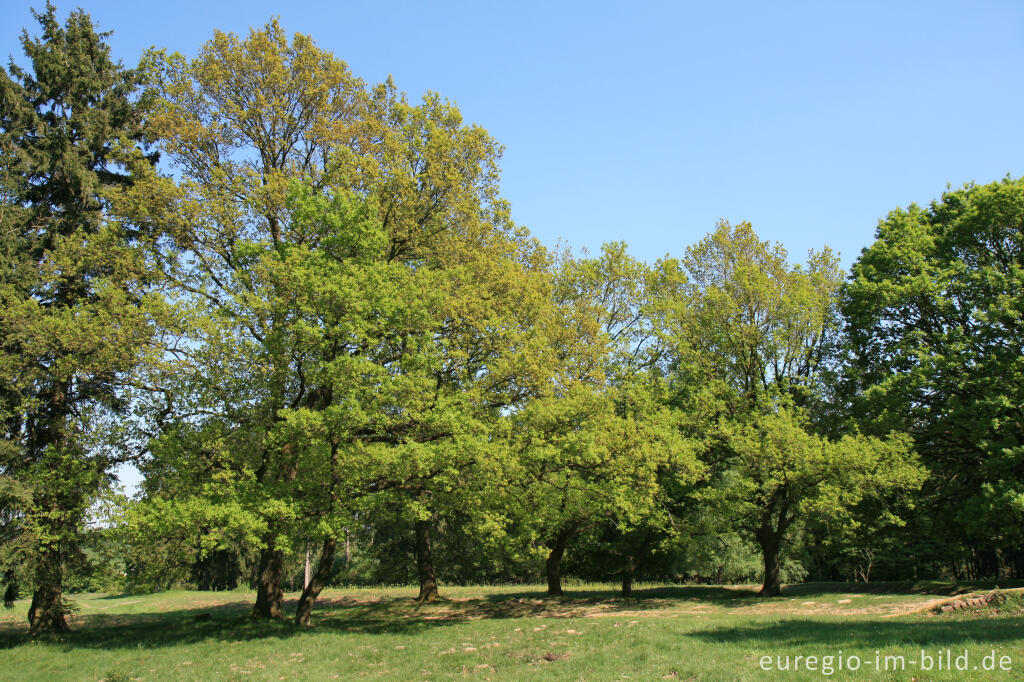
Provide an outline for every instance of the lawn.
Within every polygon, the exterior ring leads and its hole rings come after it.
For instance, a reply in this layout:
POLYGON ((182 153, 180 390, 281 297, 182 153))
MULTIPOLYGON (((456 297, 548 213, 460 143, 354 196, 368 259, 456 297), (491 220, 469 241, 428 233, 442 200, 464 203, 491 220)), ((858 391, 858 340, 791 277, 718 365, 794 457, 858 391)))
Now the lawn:
POLYGON ((750 588, 686 586, 637 589, 634 598, 620 598, 611 586, 583 585, 559 599, 547 599, 540 587, 446 587, 440 602, 416 605, 413 588, 328 590, 320 597, 311 630, 284 622, 254 622, 247 617, 252 592, 170 592, 141 596, 74 595, 73 633, 58 639, 32 642, 23 623, 27 601, 0 615, 1 679, 122 680, 450 679, 505 680, 660 680, 867 679, 874 680, 1015 679, 1024 677, 1024 604, 1018 596, 1001 606, 935 615, 935 607, 969 588, 938 585, 810 585, 792 586, 782 598, 761 601, 750 588), (789 660, 790 671, 761 670, 762 656, 772 656, 771 668, 789 660), (937 670, 938 660, 965 665, 966 671, 937 670), (862 665, 856 673, 839 668, 839 657, 862 665), (931 670, 921 672, 921 649, 931 657, 931 670), (830 655, 832 675, 825 672, 830 655))

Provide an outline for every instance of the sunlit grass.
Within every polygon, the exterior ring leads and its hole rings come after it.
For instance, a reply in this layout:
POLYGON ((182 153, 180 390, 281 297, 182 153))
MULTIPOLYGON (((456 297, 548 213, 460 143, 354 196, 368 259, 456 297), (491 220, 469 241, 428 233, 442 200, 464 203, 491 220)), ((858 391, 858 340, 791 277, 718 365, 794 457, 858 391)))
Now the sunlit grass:
MULTIPOLYGON (((258 622, 248 618, 252 592, 171 592, 141 596, 75 595, 74 631, 63 638, 31 642, 23 622, 27 601, 0 615, 1 679, 145 680, 268 679, 578 679, 821 679, 822 672, 765 673, 758 666, 763 655, 854 655, 873 660, 877 651, 916 659, 921 649, 969 649, 979 662, 991 649, 1012 658, 1016 677, 1024 670, 1024 618, 1019 609, 1003 608, 956 615, 934 615, 929 606, 964 589, 939 584, 863 585, 812 585, 790 587, 781 599, 759 600, 752 587, 639 587, 634 598, 624 599, 609 585, 576 585, 565 598, 548 599, 540 586, 454 587, 442 589, 443 600, 418 606, 413 587, 326 590, 317 608, 312 629, 297 628, 289 622, 258 622)), ((868 679, 911 679, 913 669, 858 673, 868 679)), ((929 673, 925 679, 964 679, 964 672, 929 673)), ((1013 679, 1015 673, 995 672, 992 679, 1013 679)), ((971 671, 971 679, 984 678, 980 671, 971 671)))

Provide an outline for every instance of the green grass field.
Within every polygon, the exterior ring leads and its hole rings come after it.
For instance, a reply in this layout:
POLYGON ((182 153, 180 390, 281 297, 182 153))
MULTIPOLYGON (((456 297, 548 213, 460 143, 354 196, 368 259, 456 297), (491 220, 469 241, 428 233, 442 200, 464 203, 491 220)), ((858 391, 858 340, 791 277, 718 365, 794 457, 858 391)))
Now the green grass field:
POLYGON ((547 599, 540 587, 446 587, 439 602, 417 606, 412 588, 325 590, 314 614, 314 628, 302 630, 289 622, 257 623, 246 617, 254 595, 249 592, 171 592, 142 596, 74 595, 73 633, 59 639, 31 642, 23 621, 29 603, 21 601, 0 616, 1 680, 196 680, 219 679, 256 680, 319 679, 637 680, 858 679, 873 680, 1024 679, 1024 601, 1015 596, 1002 606, 936 615, 933 607, 968 588, 934 585, 808 585, 792 586, 782 598, 761 601, 750 588, 685 586, 639 588, 631 599, 619 598, 612 586, 579 585, 562 599, 547 599), (799 661, 800 671, 763 671, 759 665, 765 655, 778 657, 817 656, 809 671, 806 657, 799 661), (967 650, 967 671, 921 670, 920 650, 954 663, 967 650), (857 656, 862 668, 855 673, 838 669, 840 652, 845 661, 857 656), (1011 671, 984 672, 984 666, 1009 656, 1011 671), (824 672, 825 656, 833 656, 832 675, 824 672))

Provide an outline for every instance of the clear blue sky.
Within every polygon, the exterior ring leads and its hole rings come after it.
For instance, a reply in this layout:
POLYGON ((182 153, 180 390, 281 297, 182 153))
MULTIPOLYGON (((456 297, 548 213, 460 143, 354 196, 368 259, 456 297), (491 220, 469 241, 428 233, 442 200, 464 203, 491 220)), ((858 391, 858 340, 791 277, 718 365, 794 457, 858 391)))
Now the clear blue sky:
MULTIPOLYGON (((750 220, 761 237, 784 243, 795 260, 826 243, 840 251, 847 266, 872 239, 877 220, 896 206, 931 201, 949 184, 1024 175, 1024 2, 986 2, 628 3, 576 2, 356 2, 181 0, 170 2, 79 0, 101 29, 115 31, 109 41, 117 58, 134 65, 143 49, 155 45, 193 56, 216 28, 243 34, 278 14, 286 31, 308 33, 370 82, 393 74, 399 87, 414 97, 432 89, 457 102, 468 120, 481 124, 505 145, 503 190, 516 218, 549 246, 560 239, 595 250, 605 241, 627 240, 636 256, 650 261, 668 252, 677 255, 712 229, 717 219, 750 220)), ((20 56, 20 27, 38 32, 28 7, 45 3, 0 0, 0 54, 20 56)), ((137 471, 122 471, 123 482, 137 484, 137 471)), ((74 4, 58 2, 62 18, 74 4)))
MULTIPOLYGON (((416 97, 431 88, 459 104, 467 119, 483 125, 505 146, 503 190, 517 219, 548 245, 561 238, 593 250, 606 240, 627 240, 636 256, 650 260, 669 252, 678 254, 712 228, 718 218, 750 220, 761 237, 783 242, 795 260, 826 242, 841 252, 847 265, 872 238, 877 219, 896 206, 932 200, 947 186, 1024 175, 1024 2, 605 3, 213 1, 139 2, 80 0, 100 28, 116 32, 110 40, 116 56, 133 65, 143 49, 153 44, 192 55, 216 28, 243 34, 278 14, 286 31, 307 33, 348 63, 356 74, 374 82, 392 73, 399 87, 416 97)), ((28 1, 0 0, 0 55, 21 54, 17 39, 21 26, 36 32, 28 1)), ((58 2, 62 17, 73 5, 58 2)))

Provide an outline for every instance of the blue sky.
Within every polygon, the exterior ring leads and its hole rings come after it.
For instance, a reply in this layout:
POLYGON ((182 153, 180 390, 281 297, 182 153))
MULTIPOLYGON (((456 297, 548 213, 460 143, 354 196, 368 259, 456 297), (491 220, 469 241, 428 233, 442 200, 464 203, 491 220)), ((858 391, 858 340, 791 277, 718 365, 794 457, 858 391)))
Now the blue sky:
MULTIPOLYGON (((717 219, 750 220, 761 237, 782 242, 799 261, 807 249, 829 243, 848 264, 871 239, 878 219, 897 206, 932 200, 950 183, 983 182, 1024 174, 1024 87, 1024 4, 1016 2, 611 3, 449 2, 131 2, 79 0, 101 29, 115 31, 110 41, 116 56, 131 64, 151 44, 193 55, 215 28, 242 33, 278 14, 286 31, 307 33, 348 63, 356 74, 374 82, 392 74, 400 88, 417 97, 429 88, 458 103, 468 120, 481 124, 506 146, 502 191, 512 204, 514 217, 548 245, 560 239, 595 250, 606 240, 628 240, 635 255, 648 260, 681 251, 713 228, 717 219)), ((17 34, 22 26, 36 32, 27 2, 4 0, 0 6, 0 54, 20 56, 17 34)), ((62 16, 73 5, 58 3, 62 16)))
MULTIPOLYGON (((78 0, 101 29, 115 31, 109 41, 117 58, 134 65, 143 49, 155 45, 192 56, 217 28, 242 34, 278 15, 286 31, 308 33, 368 81, 380 81, 389 74, 413 97, 431 89, 458 103, 467 119, 482 125, 506 146, 502 187, 517 220, 549 246, 560 240, 596 251, 604 241, 623 240, 645 261, 681 252, 713 228, 717 219, 750 220, 762 238, 784 243, 794 260, 826 243, 841 252, 845 266, 870 242, 878 219, 897 206, 931 201, 947 186, 1024 175, 1024 87, 1024 2, 601 3, 214 1, 139 2, 78 0)), ((20 57, 19 28, 36 29, 27 1, 0 0, 0 55, 20 57)), ((131 486, 138 482, 138 472, 129 468, 120 477, 131 486)), ((75 5, 59 2, 61 17, 75 5)))

